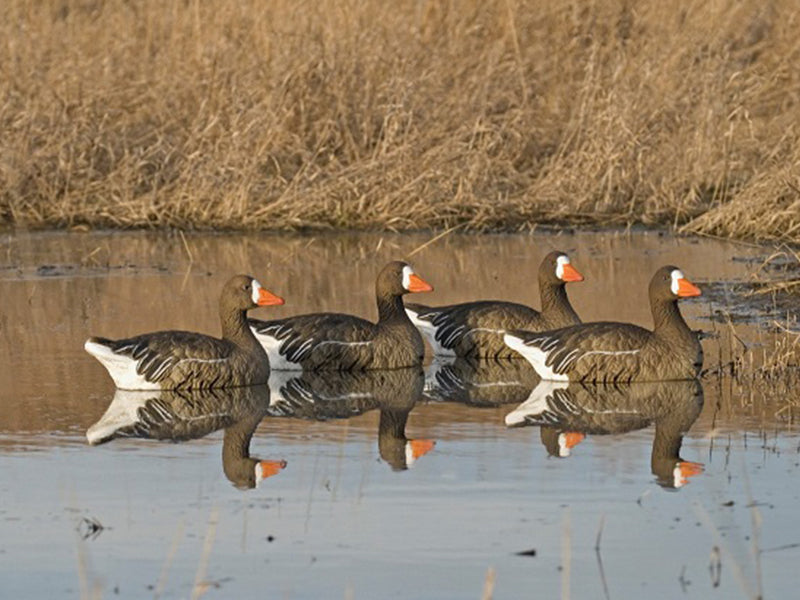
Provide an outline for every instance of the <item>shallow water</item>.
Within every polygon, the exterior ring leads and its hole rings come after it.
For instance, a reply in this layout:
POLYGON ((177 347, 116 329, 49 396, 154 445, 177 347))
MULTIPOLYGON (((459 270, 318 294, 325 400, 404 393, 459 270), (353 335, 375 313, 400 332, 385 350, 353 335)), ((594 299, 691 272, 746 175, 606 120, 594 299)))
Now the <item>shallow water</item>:
MULTIPOLYGON (((494 598, 567 597, 732 598, 793 593, 793 567, 800 556, 800 526, 796 521, 800 435, 785 401, 746 394, 731 382, 708 378, 699 386, 668 384, 651 388, 545 390, 525 368, 438 364, 385 377, 274 379, 270 388, 221 393, 211 397, 158 397, 116 394, 105 370, 81 349, 88 335, 119 337, 168 327, 217 333, 217 293, 233 272, 248 272, 288 301, 285 306, 252 311, 259 319, 329 309, 374 318, 373 277, 383 262, 411 254, 417 271, 437 289, 420 300, 435 304, 494 297, 538 305, 535 276, 541 257, 554 248, 568 251, 587 281, 569 286, 572 302, 584 320, 615 319, 650 325, 645 286, 655 268, 676 263, 697 284, 718 290, 682 306, 690 325, 724 334, 704 341, 707 367, 727 359, 732 347, 724 328, 708 316, 738 308, 741 301, 725 287, 748 278, 752 263, 770 250, 711 241, 644 234, 446 237, 420 249, 430 236, 352 235, 305 237, 107 233, 78 235, 22 233, 0 237, 0 396, 0 491, 0 597, 113 597, 450 598, 481 597, 490 569, 494 598), (148 426, 132 426, 129 414, 150 414, 148 426), (256 458, 266 461, 261 472, 276 471, 256 484, 256 458), (673 466, 685 462, 683 477, 673 466)), ((738 329, 748 343, 769 342, 755 322, 738 329)))

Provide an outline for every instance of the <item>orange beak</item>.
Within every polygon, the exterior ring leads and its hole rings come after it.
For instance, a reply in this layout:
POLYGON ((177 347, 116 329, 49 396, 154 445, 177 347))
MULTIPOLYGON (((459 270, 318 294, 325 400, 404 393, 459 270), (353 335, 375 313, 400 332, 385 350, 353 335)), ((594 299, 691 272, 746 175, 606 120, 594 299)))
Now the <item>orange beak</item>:
POLYGON ((285 460, 276 461, 264 460, 259 462, 261 469, 261 473, 263 478, 265 479, 274 475, 275 475, 285 468, 287 464, 285 460))
POLYGON ((409 277, 408 291, 413 293, 422 292, 428 292, 433 291, 433 287, 417 275, 412 273, 409 277))
POLYGON ((569 263, 562 264, 562 275, 561 279, 566 282, 578 282, 583 281, 584 277, 569 263))
POLYGON ((693 297, 701 295, 701 290, 685 278, 681 278, 677 280, 678 286, 678 297, 693 297))
POLYGON ((263 288, 259 288, 259 295, 257 304, 258 306, 279 305, 284 305, 284 299, 270 292, 263 288))
POLYGON ((422 456, 432 450, 435 445, 435 441, 426 439, 415 439, 409 441, 412 451, 412 456, 416 459, 422 456))

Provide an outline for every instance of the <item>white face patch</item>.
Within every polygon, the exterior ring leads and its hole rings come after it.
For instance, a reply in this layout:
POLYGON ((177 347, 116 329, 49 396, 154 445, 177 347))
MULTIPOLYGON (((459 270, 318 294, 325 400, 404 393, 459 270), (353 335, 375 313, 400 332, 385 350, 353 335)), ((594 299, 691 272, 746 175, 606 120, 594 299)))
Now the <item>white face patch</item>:
POLYGON ((672 293, 677 296, 679 289, 679 285, 678 281, 681 279, 684 279, 684 274, 678 269, 674 269, 671 273, 671 286, 670 288, 672 293))
POLYGON ((410 281, 410 277, 414 273, 413 269, 407 265, 403 267, 402 285, 405 290, 409 291, 410 281))
POLYGON ((254 470, 255 472, 255 483, 256 489, 261 482, 265 478, 263 472, 263 468, 260 462, 256 463, 254 470))
POLYGON ((262 288, 261 284, 257 280, 253 279, 251 284, 252 290, 251 296, 253 303, 257 305, 259 300, 259 293, 262 288))
POLYGON ((557 257, 556 275, 559 280, 563 279, 564 269, 564 264, 570 264, 570 259, 565 255, 561 255, 557 257))
POLYGON ((674 467, 673 472, 673 486, 676 488, 680 488, 684 486, 687 482, 687 481, 683 476, 681 472, 680 466, 679 464, 674 467))
POLYGON ((566 434, 562 433, 558 435, 559 457, 562 458, 571 456, 571 450, 568 445, 568 442, 566 434))
POLYGON ((413 448, 410 442, 406 442, 405 447, 405 451, 406 467, 411 468, 416 461, 416 457, 415 459, 414 454, 413 448))

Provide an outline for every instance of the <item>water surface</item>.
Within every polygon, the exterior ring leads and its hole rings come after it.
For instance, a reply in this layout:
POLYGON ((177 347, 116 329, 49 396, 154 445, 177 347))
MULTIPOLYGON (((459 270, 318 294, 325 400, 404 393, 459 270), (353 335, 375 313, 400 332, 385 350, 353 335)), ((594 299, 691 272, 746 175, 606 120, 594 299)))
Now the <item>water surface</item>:
MULTIPOLYGON (((623 320, 650 326, 645 287, 652 273, 662 264, 675 264, 700 286, 718 291, 682 305, 690 325, 723 335, 704 340, 707 368, 736 352, 725 327, 709 316, 738 308, 740 300, 725 289, 749 278, 753 263, 770 250, 699 239, 677 239, 653 233, 514 236, 450 236, 422 248, 431 236, 367 234, 307 237, 302 236, 99 233, 81 235, 17 233, 0 238, 0 466, 4 475, 0 484, 0 597, 140 597, 437 598, 480 598, 491 569, 494 597, 739 597, 792 595, 800 532, 796 519, 800 443, 791 400, 753 394, 726 380, 608 392, 542 389, 522 364, 504 368, 438 364, 382 378, 284 378, 265 388, 205 397, 127 398, 117 392, 102 367, 81 349, 88 335, 119 337, 170 327, 217 334, 217 293, 230 274, 248 272, 286 300, 286 306, 258 309, 251 314, 264 319, 311 311, 343 311, 375 319, 373 279, 383 262, 410 255, 417 271, 437 289, 419 301, 442 304, 478 298, 500 298, 538 306, 535 272, 542 257, 552 249, 566 250, 587 280, 568 289, 583 320, 623 320), (125 410, 150 416, 147 427, 124 421, 125 410), (111 406, 122 407, 109 425, 98 426, 111 406), (106 435, 90 446, 85 435, 92 427, 106 435), (255 465, 263 461, 262 476, 274 464, 274 474, 257 481, 255 465), (670 465, 687 464, 683 478, 670 465)), ((756 321, 736 329, 748 344, 769 343, 756 321)))

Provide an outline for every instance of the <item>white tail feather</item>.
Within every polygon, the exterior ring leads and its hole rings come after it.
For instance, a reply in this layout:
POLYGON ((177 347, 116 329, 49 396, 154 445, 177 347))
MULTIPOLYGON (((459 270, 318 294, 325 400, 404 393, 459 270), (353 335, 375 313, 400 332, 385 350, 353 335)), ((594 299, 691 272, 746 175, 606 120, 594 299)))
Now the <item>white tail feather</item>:
POLYGON ((117 388, 125 390, 158 390, 162 387, 157 383, 148 381, 141 375, 136 372, 137 361, 127 356, 115 353, 111 348, 100 343, 87 340, 84 346, 85 350, 99 361, 106 369, 113 380, 117 388))
POLYGON ((148 400, 159 397, 151 392, 142 392, 122 390, 117 390, 111 403, 101 418, 87 430, 86 435, 89 444, 94 445, 102 443, 110 439, 116 431, 124 427, 130 426, 138 422, 138 409, 146 404, 148 400))
POLYGON ((412 309, 406 307, 405 311, 411 321, 417 328, 429 344, 435 356, 455 357, 456 353, 452 349, 442 346, 436 339, 437 328, 430 322, 426 320, 420 319, 418 313, 412 309))
POLYGON ((286 371, 295 371, 302 370, 302 365, 287 360, 285 356, 280 353, 280 348, 283 342, 275 337, 271 335, 258 332, 255 328, 251 328, 258 342, 260 343, 267 355, 271 370, 286 371))
POLYGON ((550 409, 548 399, 552 397, 555 390, 566 389, 568 384, 564 382, 548 381, 543 380, 533 389, 527 399, 505 417, 505 424, 510 427, 522 425, 524 424, 528 416, 538 416, 550 409))

